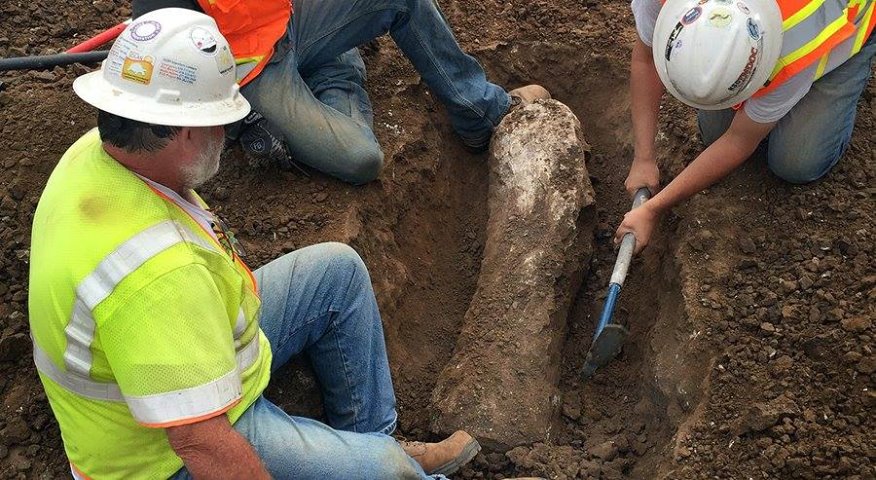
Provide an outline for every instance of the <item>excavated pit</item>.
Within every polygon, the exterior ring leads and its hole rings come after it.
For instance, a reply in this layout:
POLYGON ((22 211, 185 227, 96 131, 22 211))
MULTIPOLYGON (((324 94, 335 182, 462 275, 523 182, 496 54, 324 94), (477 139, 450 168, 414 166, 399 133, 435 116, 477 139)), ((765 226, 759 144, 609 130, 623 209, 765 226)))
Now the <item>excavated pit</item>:
MULTIPOLYGON (((696 412, 709 361, 688 351, 691 324, 687 321, 675 257, 677 245, 659 232, 645 257, 634 262, 615 315, 632 330, 621 356, 586 383, 579 376, 604 297, 615 255, 610 236, 631 202, 623 187, 631 149, 626 116, 628 103, 623 74, 615 60, 606 57, 583 55, 568 46, 535 43, 489 48, 476 53, 496 81, 513 86, 528 80, 543 84, 579 117, 592 153, 587 168, 597 196, 596 232, 591 241, 594 253, 569 313, 558 369, 561 373, 556 420, 551 443, 496 450, 489 449, 459 476, 534 474, 553 478, 576 465, 579 478, 619 475, 631 478, 654 478, 656 472, 669 472, 678 428, 696 412), (574 74, 581 71, 600 72, 584 77, 574 74)), ((382 308, 400 412, 400 427, 407 437, 433 436, 432 425, 438 413, 431 401, 439 375, 449 363, 477 286, 486 238, 489 169, 483 157, 472 156, 459 147, 440 110, 431 114, 421 127, 423 140, 402 146, 392 161, 405 163, 427 154, 426 145, 439 145, 439 153, 421 186, 394 222, 371 222, 373 211, 356 209, 363 221, 349 240, 367 259, 382 308)), ((287 369, 294 382, 275 381, 273 394, 288 409, 313 415, 319 413, 319 398, 312 394, 314 382, 296 367, 287 369)), ((399 96, 422 94, 420 85, 408 85, 399 96)))
MULTIPOLYGON (((876 280, 873 258, 876 166, 876 142, 873 138, 876 80, 872 80, 860 99, 853 143, 825 180, 804 187, 785 185, 770 175, 762 159, 751 161, 715 187, 679 207, 665 219, 648 252, 633 264, 617 314, 632 330, 623 354, 586 384, 578 377, 614 259, 610 237, 630 202, 622 187, 632 152, 627 87, 630 46, 637 37, 627 2, 499 0, 438 0, 462 45, 485 64, 490 78, 511 88, 535 81, 545 85, 580 118, 593 152, 588 167, 597 200, 593 259, 571 309, 559 360, 559 413, 551 444, 525 445, 507 452, 484 452, 454 478, 499 480, 508 476, 539 475, 552 479, 617 478, 873 478, 874 418, 876 355, 873 350, 876 280)), ((249 164, 236 153, 224 162, 219 177, 200 192, 227 219, 249 251, 248 263, 255 268, 295 248, 328 240, 351 242, 368 264, 384 320, 400 415, 400 432, 410 438, 436 439, 430 427, 436 412, 431 400, 439 375, 451 359, 479 279, 486 238, 488 187, 487 158, 464 152, 439 105, 391 40, 384 38, 363 48, 375 116, 375 132, 386 154, 384 173, 365 188, 348 186, 314 172, 309 176, 249 164)), ((47 71, 0 73, 0 396, 0 478, 64 478, 70 475, 59 433, 33 367, 28 336, 27 299, 30 224, 39 195, 60 155, 94 123, 94 112, 72 94, 72 80, 90 69, 79 65, 47 71)), ((129 1, 0 2, 0 57, 57 53, 131 16, 129 1)), ((664 184, 701 150, 693 113, 668 99, 660 117, 658 151, 664 184)), ((295 364, 277 373, 268 394, 290 412, 320 416, 315 382, 303 364, 295 364)))

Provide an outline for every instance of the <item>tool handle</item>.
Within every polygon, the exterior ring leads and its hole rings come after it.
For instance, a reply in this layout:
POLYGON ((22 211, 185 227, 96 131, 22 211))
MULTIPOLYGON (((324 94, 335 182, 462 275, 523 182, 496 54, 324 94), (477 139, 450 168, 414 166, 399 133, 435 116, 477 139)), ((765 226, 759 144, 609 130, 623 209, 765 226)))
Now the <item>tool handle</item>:
POLYGON ((59 66, 67 65, 75 63, 99 63, 107 57, 109 51, 93 51, 89 52, 66 54, 68 53, 39 56, 0 58, 0 72, 4 71, 32 69, 32 70, 49 69, 59 66))
POLYGON ((604 303, 602 311, 595 330, 594 339, 598 338, 603 330, 611 321, 617 298, 618 298, 622 287, 620 284, 614 283, 609 284, 609 290, 604 303))
POLYGON ((132 21, 129 19, 118 24, 70 48, 64 52, 68 54, 77 53, 83 53, 91 51, 107 43, 111 42, 117 38, 132 21))
MULTIPOLYGON (((622 286, 625 280, 636 244, 635 234, 631 233, 626 233, 623 238, 618 253, 617 259, 611 276, 610 283, 622 286)), ((650 198, 650 191, 646 188, 641 188, 635 193, 631 210, 637 208, 650 198)))

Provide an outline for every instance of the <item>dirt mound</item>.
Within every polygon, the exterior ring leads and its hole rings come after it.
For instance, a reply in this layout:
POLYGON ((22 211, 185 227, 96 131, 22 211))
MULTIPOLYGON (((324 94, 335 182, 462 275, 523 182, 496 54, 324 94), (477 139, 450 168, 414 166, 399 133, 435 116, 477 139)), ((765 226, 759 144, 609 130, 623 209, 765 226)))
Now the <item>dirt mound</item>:
MULTIPOLYGON (((858 125, 849 152, 825 180, 806 187, 789 186, 769 175, 762 158, 753 161, 667 218, 648 252, 633 265, 616 314, 630 325, 631 334, 621 357, 584 384, 579 375, 614 259, 610 236, 630 202, 622 187, 631 153, 626 84, 629 47, 634 35, 627 3, 584 0, 440 1, 462 44, 483 62, 492 78, 512 88, 533 80, 546 86, 580 118, 592 149, 589 171, 599 205, 593 259, 570 314, 561 367, 561 425, 550 444, 536 444, 505 452, 483 452, 460 478, 500 478, 514 474, 537 474, 555 478, 876 478, 874 407, 876 268, 873 247, 876 242, 876 141, 873 137, 876 85, 872 81, 858 109, 858 125)), ((403 434, 428 437, 435 380, 450 358, 476 286, 485 239, 488 173, 485 156, 471 156, 460 147, 440 107, 390 41, 382 39, 365 50, 378 135, 387 157, 382 178, 363 188, 349 187, 314 173, 310 177, 250 165, 235 155, 203 193, 238 229, 254 267, 297 247, 329 239, 351 242, 368 263, 384 317, 403 434)), ((1 74, 5 87, 0 97, 0 323, 0 478, 61 478, 69 474, 59 434, 32 365, 26 318, 30 222, 45 179, 65 149, 94 123, 93 112, 72 95, 71 80, 86 69, 80 66, 49 71, 1 74)), ((55 53, 129 16, 129 10, 115 2, 74 0, 66 2, 4 2, 0 7, 0 56, 55 53)), ((699 147, 692 111, 667 101, 661 120, 659 141, 664 182, 694 157, 699 147)), ((275 378, 269 395, 290 411, 318 414, 318 404, 305 369, 293 365, 275 378)))

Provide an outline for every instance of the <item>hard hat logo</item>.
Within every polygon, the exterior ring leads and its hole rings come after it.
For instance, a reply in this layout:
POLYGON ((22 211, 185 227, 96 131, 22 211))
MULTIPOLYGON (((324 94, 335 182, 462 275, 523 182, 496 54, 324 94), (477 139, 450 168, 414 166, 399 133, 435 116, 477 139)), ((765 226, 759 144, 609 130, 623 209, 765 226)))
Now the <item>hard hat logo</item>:
POLYGON ((207 29, 200 27, 193 28, 190 36, 193 44, 199 51, 209 56, 213 56, 218 52, 217 41, 213 34, 207 29))
POLYGON ((755 21, 750 18, 747 21, 747 27, 750 37, 755 41, 759 41, 761 36, 759 27, 755 21))
POLYGON ((740 75, 732 85, 727 89, 730 91, 734 91, 740 88, 740 87, 744 89, 747 86, 751 79, 755 69, 755 62, 757 61, 759 52, 757 48, 752 47, 748 59, 748 61, 740 75))
POLYGON ((147 21, 138 22, 130 27, 130 36, 133 40, 140 41, 148 41, 154 39, 161 31, 161 24, 156 21, 147 20, 147 21))
POLYGON ((145 85, 149 84, 151 80, 153 71, 153 64, 151 56, 143 59, 135 59, 128 57, 124 59, 121 74, 122 78, 145 85))
POLYGON ((689 25, 694 22, 700 17, 702 13, 702 9, 700 6, 696 6, 688 11, 682 18, 682 23, 685 25, 689 25))
POLYGON ((718 7, 711 12, 708 19, 710 24, 718 28, 725 28, 731 23, 733 16, 730 10, 726 8, 722 7, 718 7))

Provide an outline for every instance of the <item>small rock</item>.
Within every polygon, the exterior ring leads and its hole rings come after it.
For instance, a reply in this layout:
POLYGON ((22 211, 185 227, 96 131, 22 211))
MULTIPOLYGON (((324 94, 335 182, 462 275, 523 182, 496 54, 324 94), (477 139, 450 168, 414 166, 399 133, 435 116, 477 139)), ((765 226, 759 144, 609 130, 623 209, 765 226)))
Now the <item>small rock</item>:
POLYGON ((54 72, 50 71, 35 71, 31 73, 35 79, 49 83, 57 80, 57 76, 54 72))
POLYGON ((876 371, 876 356, 869 356, 861 359, 858 363, 856 368, 858 372, 869 375, 876 371))
POLYGON ((12 444, 18 444, 24 442, 30 438, 31 432, 28 426, 21 416, 12 416, 7 421, 6 427, 2 430, 3 438, 12 444))
POLYGON ((317 203, 321 203, 325 201, 328 197, 328 193, 324 192, 321 192, 314 195, 314 201, 317 203))
POLYGON ((756 252, 756 245, 750 237, 744 237, 739 240, 739 246, 743 253, 748 254, 752 254, 756 252))
POLYGON ((848 363, 853 364, 859 362, 863 357, 863 355, 857 352, 853 351, 848 351, 843 357, 844 361, 848 363))
POLYGON ((762 322, 760 326, 761 329, 767 332, 775 332, 776 330, 775 326, 772 323, 768 322, 762 322))
POLYGON ((10 196, 6 195, 0 201, 0 211, 7 212, 14 212, 17 206, 17 202, 10 196))
POLYGON ((732 427, 733 433, 738 436, 750 432, 757 432, 765 430, 776 424, 782 417, 798 415, 798 408, 793 400, 783 395, 782 395, 766 403, 757 403, 750 406, 746 410, 734 423, 732 427))
POLYGON ((793 365, 794 361, 791 357, 787 355, 783 355, 775 360, 772 365, 773 371, 777 373, 781 373, 786 371, 790 369, 793 365))
POLYGON ((677 448, 675 452, 676 454, 676 458, 679 459, 687 458, 691 456, 691 454, 690 450, 686 447, 684 446, 680 446, 682 447, 677 448))
POLYGON ((868 329, 872 326, 872 322, 870 318, 863 316, 859 316, 841 320, 841 323, 844 330, 857 333, 862 332, 868 329))
POLYGON ((26 471, 30 469, 32 465, 31 461, 27 458, 24 451, 20 449, 13 449, 9 459, 9 464, 16 470, 20 472, 26 471))
POLYGON ((224 201, 228 199, 229 195, 228 190, 226 187, 220 185, 216 187, 213 191, 213 196, 216 200, 220 201, 224 201))
POLYGON ((613 441, 609 440, 590 449, 588 453, 606 462, 610 461, 617 457, 619 450, 618 445, 613 441))
POLYGON ((782 291, 786 294, 791 293, 797 290, 798 286, 797 282, 790 280, 780 280, 780 284, 782 291))
POLYGON ((563 415, 572 420, 578 420, 581 415, 581 401, 580 396, 575 392, 568 394, 564 400, 562 411, 563 415))
POLYGON ((9 188, 9 194, 14 200, 19 201, 23 199, 26 194, 25 188, 18 183, 13 183, 9 188))
POLYGON ((31 346, 31 343, 26 335, 22 333, 18 333, 0 339, 0 361, 16 361, 28 352, 31 346))

